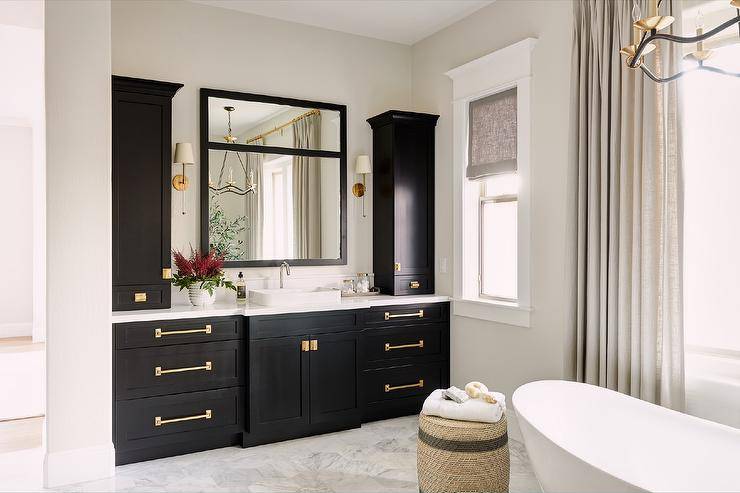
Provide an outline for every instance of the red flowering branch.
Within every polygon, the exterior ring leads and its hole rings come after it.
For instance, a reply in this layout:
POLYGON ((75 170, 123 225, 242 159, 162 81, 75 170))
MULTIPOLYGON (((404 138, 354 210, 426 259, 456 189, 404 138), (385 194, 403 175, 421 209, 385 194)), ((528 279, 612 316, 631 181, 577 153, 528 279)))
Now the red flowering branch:
POLYGON ((213 249, 204 255, 198 250, 191 249, 191 253, 189 257, 185 257, 180 251, 173 250, 173 258, 178 271, 173 277, 173 284, 181 289, 190 288, 197 284, 199 288, 208 290, 212 294, 214 289, 218 287, 223 287, 234 290, 236 289, 231 281, 227 280, 223 271, 224 257, 217 254, 213 249))

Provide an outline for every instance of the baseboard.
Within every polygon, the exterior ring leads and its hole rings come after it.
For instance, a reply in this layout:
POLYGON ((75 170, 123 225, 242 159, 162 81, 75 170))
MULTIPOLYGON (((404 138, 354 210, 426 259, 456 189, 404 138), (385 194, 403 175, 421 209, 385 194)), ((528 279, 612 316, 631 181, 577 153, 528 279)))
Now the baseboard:
POLYGON ((44 487, 50 488, 88 481, 102 479, 114 476, 115 472, 115 453, 113 443, 105 445, 55 452, 47 452, 44 461, 44 487))
POLYGON ((33 330, 32 323, 28 322, 29 323, 0 323, 0 338, 23 337, 28 337, 32 336, 33 330))

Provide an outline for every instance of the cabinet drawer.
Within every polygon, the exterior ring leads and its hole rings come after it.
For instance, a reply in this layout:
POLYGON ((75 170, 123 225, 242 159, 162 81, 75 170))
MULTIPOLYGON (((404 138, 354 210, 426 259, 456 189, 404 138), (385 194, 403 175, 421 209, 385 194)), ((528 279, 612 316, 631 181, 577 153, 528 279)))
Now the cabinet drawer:
POLYGON ((449 303, 436 303, 434 304, 420 304, 373 307, 366 311, 364 322, 366 326, 393 326, 423 324, 445 321, 449 319, 449 303))
POLYGON ((417 364, 363 371, 363 383, 365 399, 367 403, 405 398, 415 396, 427 396, 434 390, 440 387, 444 379, 442 363, 433 363, 431 364, 417 364))
POLYGON ((442 324, 418 325, 365 330, 362 334, 362 341, 363 353, 365 362, 377 362, 412 357, 431 357, 443 355, 444 337, 446 325, 442 324))
POLYGON ((121 450, 160 446, 180 442, 196 441, 218 433, 235 433, 243 430, 244 415, 243 388, 235 388, 120 401, 115 404, 116 414, 116 450, 121 450))
POLYGON ((394 276, 394 295, 432 294, 434 290, 430 277, 426 275, 405 275, 401 276, 394 276))
POLYGON ((357 312, 353 310, 342 310, 338 311, 314 312, 249 317, 249 340, 269 338, 295 336, 299 335, 344 332, 355 329, 357 322, 357 312))
POLYGON ((136 322, 130 323, 114 324, 116 349, 144 347, 153 347, 185 343, 204 342, 239 339, 244 337, 242 316, 226 317, 136 322))
POLYGON ((163 284, 128 286, 113 286, 113 311, 130 310, 149 309, 170 308, 171 304, 170 300, 171 296, 171 284, 163 284))
POLYGON ((210 343, 177 345, 156 348, 139 348, 115 351, 116 400, 127 399, 243 385, 245 369, 243 341, 236 340, 210 343))

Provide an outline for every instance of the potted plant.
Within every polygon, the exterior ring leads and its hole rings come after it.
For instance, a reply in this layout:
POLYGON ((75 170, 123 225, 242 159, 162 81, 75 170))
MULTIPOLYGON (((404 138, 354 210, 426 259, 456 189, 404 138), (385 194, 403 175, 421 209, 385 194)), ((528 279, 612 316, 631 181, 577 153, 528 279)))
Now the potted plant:
POLYGON ((191 254, 188 259, 180 251, 173 251, 174 261, 178 271, 173 276, 173 284, 181 289, 188 289, 190 302, 195 306, 205 306, 215 303, 215 289, 219 287, 236 290, 234 284, 226 278, 223 268, 224 259, 213 250, 204 255, 200 251, 191 249, 191 254))

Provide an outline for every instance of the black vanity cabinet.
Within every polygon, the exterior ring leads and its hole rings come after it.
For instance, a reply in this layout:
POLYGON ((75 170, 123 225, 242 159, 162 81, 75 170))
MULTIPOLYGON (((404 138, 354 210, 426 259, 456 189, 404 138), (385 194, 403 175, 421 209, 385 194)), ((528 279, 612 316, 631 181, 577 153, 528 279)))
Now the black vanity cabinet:
POLYGON ((240 316, 137 322, 114 324, 113 382, 114 406, 113 427, 116 465, 239 444, 245 427, 246 403, 246 362, 244 318, 240 316))
POLYGON ((435 128, 438 115, 397 111, 387 111, 368 120, 373 130, 373 267, 375 274, 375 283, 383 293, 392 295, 429 294, 434 292, 434 162, 435 128))
POLYGON ((117 323, 113 324, 113 431, 117 465, 233 445, 245 447, 358 427, 364 422, 420 413, 424 399, 435 389, 449 386, 449 302, 437 302, 340 310, 253 316, 237 316, 117 323))
POLYGON ((113 76, 112 113, 112 205, 113 221, 112 248, 113 310, 170 308, 170 260, 171 204, 170 181, 172 165, 171 152, 171 100, 182 84, 113 76))
POLYGON ((357 380, 359 370, 358 361, 358 336, 355 311, 339 311, 253 317, 249 319, 249 385, 249 426, 244 435, 243 445, 253 445, 360 426, 360 413, 357 380))

